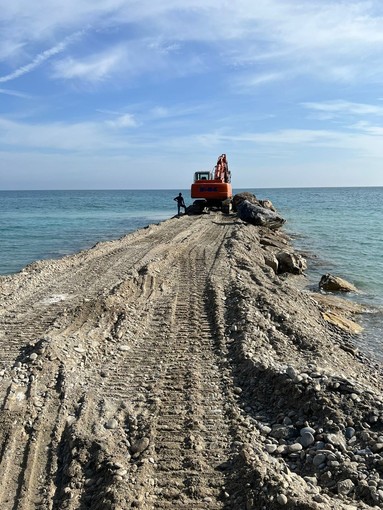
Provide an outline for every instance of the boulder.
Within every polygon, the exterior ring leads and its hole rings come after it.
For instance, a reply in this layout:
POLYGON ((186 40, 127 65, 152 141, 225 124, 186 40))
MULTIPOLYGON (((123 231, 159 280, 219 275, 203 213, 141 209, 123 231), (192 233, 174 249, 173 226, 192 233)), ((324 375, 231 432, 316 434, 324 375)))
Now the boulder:
POLYGON ((285 251, 279 251, 276 255, 278 262, 278 273, 284 273, 301 274, 307 269, 307 265, 306 261, 302 256, 298 254, 285 251))
POLYGON ((275 212, 276 212, 276 210, 273 205, 271 201, 267 199, 265 200, 260 200, 259 202, 261 206, 267 209, 269 209, 275 212))
POLYGON ((264 255, 264 260, 266 265, 274 270, 275 273, 278 273, 279 265, 278 261, 274 254, 272 253, 267 253, 267 251, 264 255))
POLYGON ((233 210, 236 211, 239 204, 246 200, 251 203, 257 205, 261 205, 260 201, 259 201, 253 193, 247 192, 237 193, 233 198, 232 201, 233 210))
POLYGON ((330 274, 326 274, 321 277, 319 284, 319 288, 325 291, 346 292, 358 292, 355 286, 343 279, 339 277, 330 274))
POLYGON ((279 228, 285 223, 285 219, 284 219, 276 213, 268 209, 266 209, 258 205, 252 203, 247 200, 244 200, 237 205, 237 210, 239 218, 244 221, 258 226, 267 227, 273 230, 275 230, 279 228))
POLYGON ((363 331, 363 327, 351 320, 346 318, 343 316, 334 312, 328 311, 322 313, 322 317, 329 323, 350 334, 359 334, 363 331))

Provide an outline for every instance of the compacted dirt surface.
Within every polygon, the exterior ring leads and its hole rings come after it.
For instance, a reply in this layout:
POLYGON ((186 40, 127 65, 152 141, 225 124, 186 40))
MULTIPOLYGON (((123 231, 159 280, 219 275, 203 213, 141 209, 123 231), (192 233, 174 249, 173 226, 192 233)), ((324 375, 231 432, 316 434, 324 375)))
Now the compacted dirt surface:
POLYGON ((287 508, 310 509, 362 509, 383 507, 383 397, 380 367, 357 350, 351 337, 324 320, 324 306, 302 287, 303 276, 276 274, 266 261, 279 250, 294 252, 285 234, 243 223, 235 214, 215 213, 174 218, 60 260, 35 262, 16 275, 0 278, 0 510, 71 509, 231 509, 238 510, 287 508))

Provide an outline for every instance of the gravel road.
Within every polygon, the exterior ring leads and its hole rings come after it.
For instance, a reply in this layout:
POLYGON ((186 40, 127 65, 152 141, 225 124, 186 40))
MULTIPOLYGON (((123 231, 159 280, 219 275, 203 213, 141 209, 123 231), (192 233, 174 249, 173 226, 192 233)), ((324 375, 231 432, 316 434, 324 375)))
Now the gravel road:
POLYGON ((356 349, 351 337, 324 320, 322 307, 308 291, 302 290, 302 276, 275 273, 267 262, 273 249, 293 250, 286 235, 243 223, 233 214, 216 213, 177 217, 59 260, 35 262, 14 276, 0 277, 0 509, 25 510, 224 509, 242 510, 279 508, 356 510, 383 507, 383 401, 381 368, 356 349))

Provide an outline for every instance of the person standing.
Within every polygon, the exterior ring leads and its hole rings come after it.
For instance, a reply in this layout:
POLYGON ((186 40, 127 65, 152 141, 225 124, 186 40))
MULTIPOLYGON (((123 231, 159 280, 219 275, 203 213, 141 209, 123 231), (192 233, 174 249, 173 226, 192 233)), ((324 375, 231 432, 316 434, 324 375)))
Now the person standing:
POLYGON ((186 206, 184 200, 184 199, 181 192, 180 191, 179 195, 174 198, 175 201, 177 201, 178 213, 178 215, 180 215, 180 211, 182 207, 183 208, 186 214, 186 206))

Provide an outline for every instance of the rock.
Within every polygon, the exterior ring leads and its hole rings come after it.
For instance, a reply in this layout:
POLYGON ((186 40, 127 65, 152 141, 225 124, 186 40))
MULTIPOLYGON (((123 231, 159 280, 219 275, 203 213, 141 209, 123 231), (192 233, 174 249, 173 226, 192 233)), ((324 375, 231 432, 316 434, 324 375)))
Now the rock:
POLYGON ((273 230, 278 229, 285 223, 284 219, 276 213, 268 209, 266 209, 258 205, 253 204, 248 201, 249 200, 245 200, 239 204, 237 208, 240 219, 253 225, 267 227, 273 230))
POLYGON ((383 443, 379 442, 374 444, 373 444, 371 448, 372 452, 375 453, 381 452, 383 449, 383 443))
POLYGON ((325 309, 329 310, 348 317, 354 314, 359 314, 367 311, 367 308, 359 303, 352 302, 348 299, 341 297, 333 295, 320 293, 321 292, 313 292, 311 295, 313 299, 325 309))
POLYGON ((105 428, 110 429, 116 429, 118 426, 118 421, 115 419, 113 418, 109 420, 105 423, 105 428))
POLYGON ((301 274, 307 269, 307 265, 306 261, 303 257, 298 254, 285 251, 281 251, 276 254, 279 266, 278 273, 284 273, 301 274))
POLYGON ((143 437, 135 441, 131 446, 131 451, 133 454, 140 453, 147 449, 150 443, 150 442, 149 438, 145 437, 143 437))
POLYGON ((317 467, 321 465, 322 463, 326 462, 327 458, 325 454, 321 453, 319 453, 315 455, 313 459, 313 465, 317 467))
POLYGON ((276 210, 273 205, 271 201, 267 199, 263 200, 259 200, 260 205, 265 208, 270 210, 276 212, 276 210))
POLYGON ((277 498, 277 502, 281 505, 286 505, 288 501, 288 499, 286 495, 282 494, 278 494, 277 498))
POLYGON ((300 435, 302 436, 307 432, 308 432, 314 435, 316 431, 311 427, 303 427, 300 431, 300 435))
POLYGON ((347 427, 345 433, 346 439, 350 439, 355 436, 355 429, 352 427, 347 427))
POLYGON ((286 370, 286 374, 292 379, 295 379, 296 375, 297 377, 297 373, 296 371, 293 367, 289 365, 286 370))
POLYGON ((234 212, 235 211, 237 211, 238 206, 244 201, 246 200, 251 203, 260 206, 262 206, 261 202, 259 201, 253 193, 249 192, 243 192, 235 195, 234 196, 232 200, 232 204, 234 212))
POLYGON ((334 276, 328 273, 322 276, 319 284, 319 288, 326 291, 345 292, 358 292, 355 286, 343 279, 339 277, 334 276))
POLYGON ((288 449, 289 453, 293 453, 300 452, 302 449, 302 444, 300 443, 294 443, 290 445, 289 444, 288 449))
POLYGON ((279 264, 277 259, 274 254, 270 253, 265 253, 264 255, 264 259, 265 263, 267 266, 272 268, 277 275, 278 272, 279 264))
POLYGON ((38 355, 38 354, 34 352, 35 353, 31 353, 29 357, 29 358, 31 361, 35 361, 37 359, 38 355))
POLYGON ((300 441, 302 446, 305 448, 311 445, 315 442, 315 439, 312 433, 307 431, 302 434, 301 432, 301 437, 300 441))
POLYGON ((276 439, 290 439, 294 437, 295 436, 296 438, 296 429, 292 426, 285 426, 280 424, 276 424, 272 426, 272 431, 270 432, 270 436, 276 439))
POLYGON ((361 325, 334 312, 326 311, 328 312, 322 312, 322 316, 325 321, 331 324, 336 326, 340 329, 348 333, 353 334, 360 334, 364 329, 361 325))
POLYGON ((337 484, 338 493, 341 494, 346 495, 350 493, 353 489, 354 487, 354 483, 349 479, 344 479, 346 480, 339 481, 337 484))

